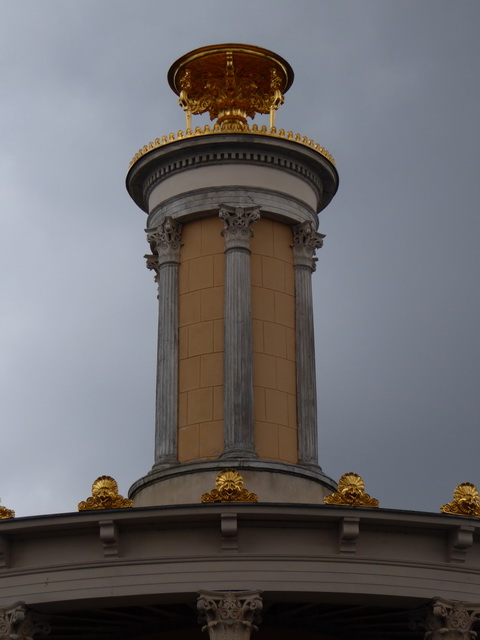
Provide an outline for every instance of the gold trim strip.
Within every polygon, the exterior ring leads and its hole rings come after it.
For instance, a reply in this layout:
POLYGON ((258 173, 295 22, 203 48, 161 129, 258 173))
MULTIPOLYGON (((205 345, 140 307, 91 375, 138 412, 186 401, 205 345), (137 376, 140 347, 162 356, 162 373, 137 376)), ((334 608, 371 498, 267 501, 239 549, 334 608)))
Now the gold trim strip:
POLYGON ((197 125, 193 131, 188 129, 184 133, 181 129, 175 134, 171 133, 167 136, 163 136, 143 146, 133 157, 129 165, 129 170, 141 158, 153 150, 183 139, 193 138, 208 135, 235 133, 260 135, 289 140, 308 147, 317 152, 327 159, 331 164, 335 166, 335 162, 333 156, 324 148, 307 137, 291 131, 285 132, 285 130, 272 127, 269 131, 265 125, 259 127, 255 124, 247 127, 240 132, 237 130, 231 132, 224 129, 220 130, 220 125, 215 125, 211 127, 207 124, 203 129, 197 125))

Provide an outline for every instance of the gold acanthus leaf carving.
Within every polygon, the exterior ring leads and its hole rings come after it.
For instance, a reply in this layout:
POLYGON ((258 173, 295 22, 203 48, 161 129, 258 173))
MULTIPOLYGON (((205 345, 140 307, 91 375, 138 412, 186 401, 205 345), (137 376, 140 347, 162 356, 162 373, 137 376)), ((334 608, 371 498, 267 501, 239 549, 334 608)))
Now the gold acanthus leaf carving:
POLYGON ((324 498, 324 503, 328 504, 348 506, 379 507, 379 501, 368 494, 364 492, 365 487, 363 479, 356 473, 349 472, 341 476, 338 483, 338 491, 324 498))
POLYGON ((454 492, 452 501, 444 505, 440 509, 441 513, 474 517, 480 517, 480 499, 479 492, 475 485, 469 482, 465 482, 457 486, 454 492))
POLYGON ((7 519, 15 517, 15 511, 0 505, 0 519, 7 519))
POLYGON ((78 504, 78 511, 87 510, 116 509, 133 507, 133 501, 125 498, 119 494, 117 482, 110 476, 103 475, 97 478, 92 485, 92 496, 83 501, 78 504))
POLYGON ((258 496, 243 488, 243 479, 241 475, 237 470, 231 469, 226 469, 218 473, 216 480, 216 488, 207 493, 201 495, 201 503, 228 502, 258 502, 258 496))

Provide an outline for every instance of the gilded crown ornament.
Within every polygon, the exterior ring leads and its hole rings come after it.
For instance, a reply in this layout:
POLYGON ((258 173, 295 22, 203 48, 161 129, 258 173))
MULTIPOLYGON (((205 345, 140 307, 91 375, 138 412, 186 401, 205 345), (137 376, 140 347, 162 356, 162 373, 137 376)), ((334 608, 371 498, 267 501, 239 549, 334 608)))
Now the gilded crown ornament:
POLYGON ((454 492, 452 501, 444 505, 440 509, 441 513, 456 515, 475 517, 480 517, 480 498, 478 489, 472 483, 466 482, 457 486, 454 492))
POLYGON ((92 485, 92 496, 83 501, 78 504, 78 511, 87 510, 116 509, 133 507, 133 501, 125 498, 119 494, 117 482, 110 476, 103 475, 97 478, 92 485))
POLYGON ((324 498, 324 503, 328 504, 348 506, 379 507, 379 501, 368 494, 364 492, 365 487, 363 479, 356 473, 349 472, 341 476, 338 483, 338 491, 324 498))
POLYGON ((243 488, 243 479, 241 475, 237 470, 231 469, 226 469, 218 473, 216 480, 216 488, 207 493, 201 495, 201 503, 226 502, 258 502, 258 496, 243 488))

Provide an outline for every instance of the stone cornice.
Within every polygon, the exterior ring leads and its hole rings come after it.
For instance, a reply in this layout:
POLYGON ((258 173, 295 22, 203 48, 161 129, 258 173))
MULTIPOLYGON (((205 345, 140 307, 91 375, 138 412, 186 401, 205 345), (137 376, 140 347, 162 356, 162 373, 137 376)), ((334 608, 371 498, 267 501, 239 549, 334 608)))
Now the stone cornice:
POLYGON ((237 134, 219 133, 214 135, 178 139, 167 145, 152 148, 150 152, 138 159, 128 172, 126 179, 127 190, 134 201, 144 211, 148 211, 148 198, 153 189, 163 180, 177 173, 198 167, 219 164, 239 164, 260 165, 290 173, 306 181, 317 194, 318 210, 325 208, 334 196, 338 186, 338 174, 333 164, 322 155, 307 145, 300 144, 292 139, 255 134, 237 134))

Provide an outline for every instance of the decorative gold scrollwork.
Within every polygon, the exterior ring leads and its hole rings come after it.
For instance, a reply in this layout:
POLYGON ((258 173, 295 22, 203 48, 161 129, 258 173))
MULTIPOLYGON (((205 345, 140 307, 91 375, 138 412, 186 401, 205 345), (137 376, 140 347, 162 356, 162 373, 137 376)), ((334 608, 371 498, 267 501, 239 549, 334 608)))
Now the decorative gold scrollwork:
POLYGON ((117 482, 110 476, 103 475, 97 478, 92 485, 92 496, 83 501, 78 504, 78 511, 87 510, 116 509, 133 507, 133 501, 125 498, 119 494, 117 482))
POLYGON ((169 85, 179 97, 179 103, 186 113, 187 129, 191 127, 191 115, 208 112, 210 116, 222 130, 226 129, 240 132, 247 127, 247 117, 254 118, 256 113, 270 114, 272 127, 274 123, 274 113, 284 101, 283 95, 293 83, 293 72, 289 64, 279 56, 270 51, 249 45, 215 45, 195 50, 182 57, 173 64, 168 73, 169 85))
POLYGON ((15 511, 8 509, 7 508, 0 505, 0 519, 7 519, 15 517, 15 511))
POLYGON ((364 492, 365 487, 363 479, 356 473, 349 472, 341 476, 338 483, 338 491, 324 498, 324 503, 328 504, 348 506, 379 507, 379 501, 368 494, 364 492))
POLYGON ((444 505, 440 509, 441 513, 474 517, 480 517, 480 498, 478 489, 472 483, 466 482, 457 486, 454 492, 452 501, 444 505))
POLYGON ((237 470, 231 469, 226 469, 218 473, 216 480, 216 488, 209 492, 201 495, 201 503, 226 502, 258 502, 258 496, 243 488, 243 479, 241 475, 237 470))

